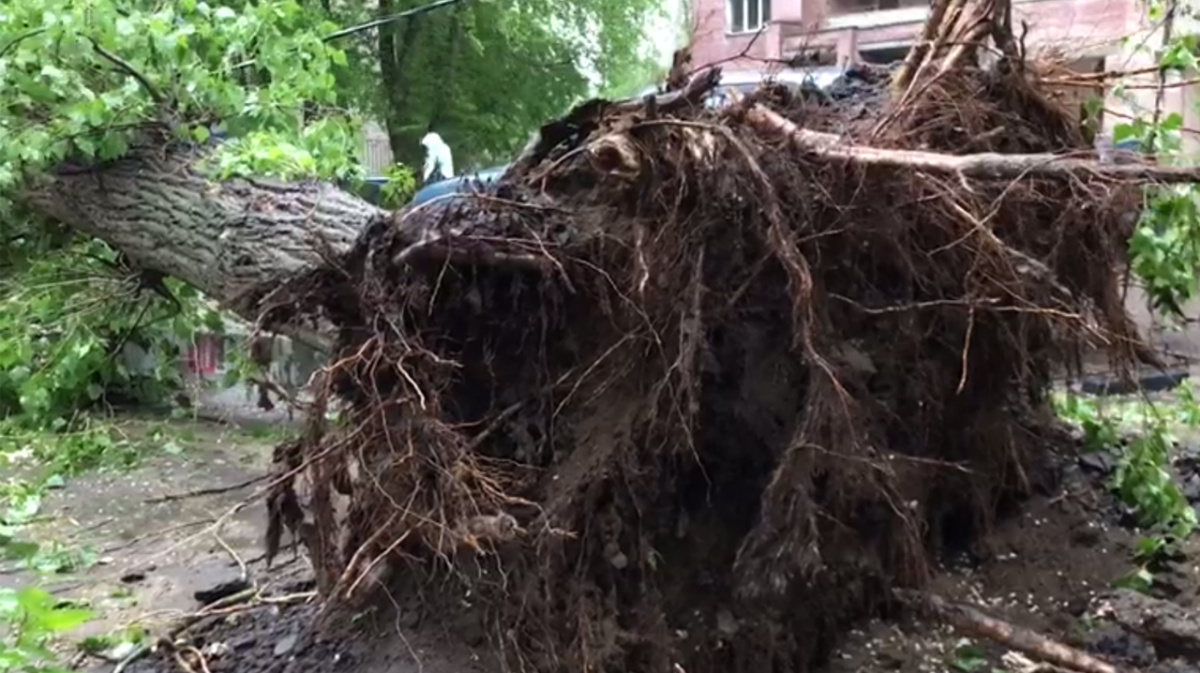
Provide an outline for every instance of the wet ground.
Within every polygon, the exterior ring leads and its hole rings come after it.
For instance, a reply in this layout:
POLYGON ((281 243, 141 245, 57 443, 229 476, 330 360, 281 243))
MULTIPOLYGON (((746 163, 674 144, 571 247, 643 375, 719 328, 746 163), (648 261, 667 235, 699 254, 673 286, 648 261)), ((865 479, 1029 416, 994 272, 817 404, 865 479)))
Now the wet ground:
MULTIPOLYGON (((1114 582, 1130 572, 1138 532, 1130 527, 1122 507, 1104 488, 1112 465, 1092 459, 1064 458, 1061 490, 1036 496, 976 543, 948 555, 928 589, 944 598, 980 607, 987 613, 1087 651, 1114 657, 1116 661, 1147 671, 1200 673, 1193 662, 1159 661, 1152 644, 1094 617, 1098 598, 1112 589, 1114 582)), ((405 597, 387 596, 379 605, 334 618, 339 622, 325 640, 310 639, 305 628, 319 614, 315 605, 266 606, 240 614, 235 622, 216 624, 195 641, 197 649, 208 648, 205 664, 211 671, 294 673, 340 671, 370 673, 470 673, 499 670, 462 630, 424 623, 418 603, 405 597)), ((893 621, 872 621, 851 633, 825 669, 830 673, 926 673, 1015 670, 1001 663, 1012 652, 991 642, 972 640, 939 623, 904 617, 893 621)), ((1183 545, 1186 557, 1161 574, 1152 592, 1192 610, 1200 605, 1200 539, 1194 538, 1183 545)), ((129 669, 138 673, 167 673, 172 668, 151 657, 129 669)))
MULTIPOLYGON (((152 629, 197 609, 195 592, 242 580, 244 563, 249 570, 261 553, 266 514, 262 500, 247 501, 263 485, 271 449, 284 429, 276 425, 245 423, 240 426, 195 419, 170 421, 126 419, 117 423, 129 435, 152 434, 155 438, 140 464, 132 470, 103 469, 65 480, 61 487, 46 491, 38 517, 20 535, 45 547, 59 546, 72 560, 68 571, 43 577, 39 584, 62 598, 84 601, 97 612, 97 617, 71 634, 73 640, 113 633, 137 624, 152 629), (188 495, 203 488, 221 491, 208 494, 188 495)), ((0 572, 0 586, 16 588, 40 581, 35 574, 11 563, 0 572)), ((29 471, 10 467, 0 478, 28 478, 29 471)))
MULTIPOLYGON (((1095 618, 1098 601, 1135 568, 1133 557, 1140 534, 1130 526, 1121 506, 1103 487, 1112 465, 1087 458, 1066 466, 1063 488, 1059 493, 1038 496, 1027 502, 1018 516, 1004 522, 972 549, 974 558, 948 558, 928 590, 950 600, 978 607, 993 615, 1091 653, 1114 656, 1117 661, 1143 669, 1197 673, 1199 669, 1156 659, 1152 645, 1095 618)), ((1005 671, 1002 661, 1009 650, 990 642, 968 639, 944 625, 921 620, 894 622, 876 620, 854 631, 835 656, 828 673, 913 673, 931 671, 1005 671)), ((1192 610, 1200 605, 1200 538, 1194 536, 1183 545, 1184 556, 1158 575, 1152 593, 1192 610)))
MULTIPOLYGON (((270 450, 282 427, 273 418, 265 429, 254 430, 206 421, 176 422, 176 448, 148 456, 144 464, 131 472, 87 474, 50 493, 41 512, 48 518, 32 531, 40 541, 58 540, 74 548, 93 547, 99 564, 53 581, 48 586, 61 596, 84 599, 100 612, 97 619, 72 634, 71 639, 112 633, 136 623, 158 632, 201 609, 195 593, 249 580, 281 601, 239 606, 195 625, 189 635, 205 662, 194 670, 289 673, 352 671, 367 673, 471 673, 493 670, 479 635, 455 626, 428 623, 416 597, 383 595, 379 604, 335 616, 328 639, 313 639, 307 627, 318 617, 318 607, 307 599, 307 564, 285 552, 281 568, 267 573, 260 555, 265 516, 262 501, 246 502, 263 484, 205 495, 171 498, 197 490, 242 484, 265 473, 270 450)), ((945 598, 978 606, 989 613, 1083 649, 1123 657, 1142 669, 1197 673, 1195 667, 1159 668, 1151 645, 1093 619, 1094 599, 1131 571, 1138 533, 1105 485, 1115 461, 1094 456, 1063 459, 1062 489, 1037 495, 975 543, 947 556, 929 589, 945 598)), ((830 663, 830 673, 860 673, 1001 670, 1006 649, 987 642, 974 642, 938 623, 907 619, 866 623, 849 635, 830 663)), ((1191 610, 1200 606, 1200 538, 1184 544, 1185 556, 1160 575, 1156 592, 1191 610)), ((124 673, 165 673, 184 669, 171 660, 152 655, 129 664, 124 673)), ((1179 467, 1185 481, 1200 483, 1200 451, 1185 444, 1179 467)), ((29 574, 9 571, 0 576, 0 585, 14 587, 29 582, 29 574)), ((83 670, 112 673, 116 664, 92 659, 80 663, 83 670)), ((1200 505, 1200 488, 1191 493, 1200 505)))

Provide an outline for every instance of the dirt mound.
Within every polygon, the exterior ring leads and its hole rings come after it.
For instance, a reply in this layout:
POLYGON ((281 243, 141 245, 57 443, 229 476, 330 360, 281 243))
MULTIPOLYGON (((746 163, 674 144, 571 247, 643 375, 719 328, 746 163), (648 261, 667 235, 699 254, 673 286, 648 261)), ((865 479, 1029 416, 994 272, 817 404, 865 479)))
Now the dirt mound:
POLYGON ((714 81, 711 73, 649 103, 589 103, 545 127, 493 193, 405 211, 372 227, 348 256, 276 293, 295 301, 266 315, 267 322, 318 312, 340 327, 337 354, 305 440, 279 450, 279 467, 296 475, 272 497, 276 536, 285 524, 307 543, 329 611, 379 593, 418 597, 449 620, 477 619, 488 642, 515 671, 805 671, 828 654, 846 625, 886 603, 890 587, 920 585, 943 538, 986 527, 999 506, 1043 478, 1050 370, 1100 342, 1125 361, 1135 343, 1117 289, 1137 184, 1030 153, 1086 152, 1080 131, 1011 64, 993 69, 955 68, 916 81, 919 94, 861 111, 770 90, 718 112, 698 104, 714 81), (331 395, 346 405, 336 428, 324 421, 331 395))

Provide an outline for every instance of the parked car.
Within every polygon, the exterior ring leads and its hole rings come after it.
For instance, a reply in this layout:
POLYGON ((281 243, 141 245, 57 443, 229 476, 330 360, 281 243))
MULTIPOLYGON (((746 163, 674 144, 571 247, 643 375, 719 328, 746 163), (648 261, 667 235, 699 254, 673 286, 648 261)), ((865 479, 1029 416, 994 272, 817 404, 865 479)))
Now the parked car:
MULTIPOLYGON (((765 82, 770 81, 786 86, 794 91, 806 88, 817 90, 826 90, 846 74, 846 69, 838 66, 822 66, 787 70, 772 74, 759 71, 723 71, 718 85, 705 101, 706 106, 713 108, 723 107, 731 103, 728 93, 731 89, 742 95, 753 93, 765 82)), ((651 86, 639 93, 640 97, 656 93, 657 87, 651 86)))
POLYGON ((507 169, 508 165, 485 169, 425 185, 415 193, 409 205, 416 206, 452 194, 459 194, 477 191, 488 191, 499 179, 507 169))

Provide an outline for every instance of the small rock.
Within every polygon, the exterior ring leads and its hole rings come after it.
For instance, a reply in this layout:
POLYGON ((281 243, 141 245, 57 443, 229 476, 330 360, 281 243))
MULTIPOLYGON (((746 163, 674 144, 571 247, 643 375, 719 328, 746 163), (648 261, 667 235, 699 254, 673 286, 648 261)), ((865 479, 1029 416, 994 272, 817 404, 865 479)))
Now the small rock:
POLYGON ((146 579, 146 573, 139 571, 132 571, 126 573, 120 577, 120 581, 123 583, 129 584, 141 582, 146 579))
POLYGON ((229 644, 232 649, 237 650, 244 650, 250 648, 255 645, 257 641, 257 636, 250 634, 237 637, 231 640, 229 644))
POLYGON ((206 644, 202 650, 202 654, 209 658, 219 658, 227 654, 231 651, 231 647, 225 642, 213 642, 206 644))
POLYGON ((1200 669, 1194 665, 1181 660, 1173 660, 1165 662, 1161 662, 1148 669, 1147 673, 1200 673, 1200 669))
POLYGON ((1188 581, 1186 576, 1180 576, 1180 573, 1161 573, 1155 574, 1150 589, 1150 594, 1158 598, 1170 601, 1178 597, 1183 593, 1188 581))
POLYGON ((1081 455, 1078 460, 1080 467, 1084 470, 1094 475, 1103 476, 1109 475, 1116 468, 1116 462, 1110 453, 1103 451, 1096 451, 1081 455))
POLYGON ((477 647, 484 643, 486 634, 478 614, 468 611, 462 614, 456 621, 456 630, 457 634, 468 646, 477 647))
POLYGON ((886 670, 899 670, 903 668, 907 660, 899 656, 891 651, 885 650, 875 654, 875 659, 879 666, 886 670))
POLYGON ((1153 663, 1157 657, 1156 651, 1150 643, 1136 635, 1132 634, 1117 626, 1108 625, 1098 628, 1084 635, 1085 648, 1089 653, 1118 657, 1137 667, 1146 667, 1153 663))
POLYGON ((421 615, 419 609, 411 608, 403 608, 398 617, 398 624, 401 628, 408 629, 413 629, 419 624, 421 615))
POLYGON ((1087 597, 1083 596, 1078 596, 1069 600, 1065 607, 1065 611, 1070 615, 1077 618, 1082 617, 1087 611, 1089 604, 1087 597))
POLYGON ((1083 526, 1079 526, 1072 530, 1070 536, 1070 541, 1073 546, 1089 548, 1093 547, 1100 543, 1101 539, 1101 535, 1100 531, 1097 527, 1083 526))
POLYGON ((841 349, 841 355, 846 364, 859 373, 866 375, 873 375, 878 372, 870 357, 865 353, 852 345, 844 343, 841 349))
POLYGON ((235 580, 224 582, 207 589, 197 590, 193 595, 195 599, 202 605, 207 605, 220 600, 227 598, 247 589, 252 588, 250 582, 240 578, 235 580))
POLYGON ((1182 493, 1187 499, 1189 503, 1193 504, 1200 503, 1200 474, 1192 473, 1184 482, 1182 488, 1182 493))
POLYGON ((291 652, 296 646, 298 639, 298 634, 292 633, 278 640, 274 647, 274 655, 278 657, 284 656, 291 652))
POLYGON ((727 637, 733 637, 739 629, 739 625, 735 617, 727 610, 722 610, 718 612, 716 619, 716 628, 721 634, 727 637))

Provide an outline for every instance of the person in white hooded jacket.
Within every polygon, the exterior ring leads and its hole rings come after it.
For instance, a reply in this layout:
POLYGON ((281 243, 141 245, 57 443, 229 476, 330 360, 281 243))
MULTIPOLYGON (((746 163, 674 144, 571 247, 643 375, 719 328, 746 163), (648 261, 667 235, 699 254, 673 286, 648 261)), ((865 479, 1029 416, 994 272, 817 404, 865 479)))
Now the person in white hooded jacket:
POLYGON ((450 147, 446 144, 439 134, 430 131, 422 138, 421 143, 425 149, 426 155, 422 180, 422 184, 431 184, 438 181, 454 177, 452 154, 450 147))

